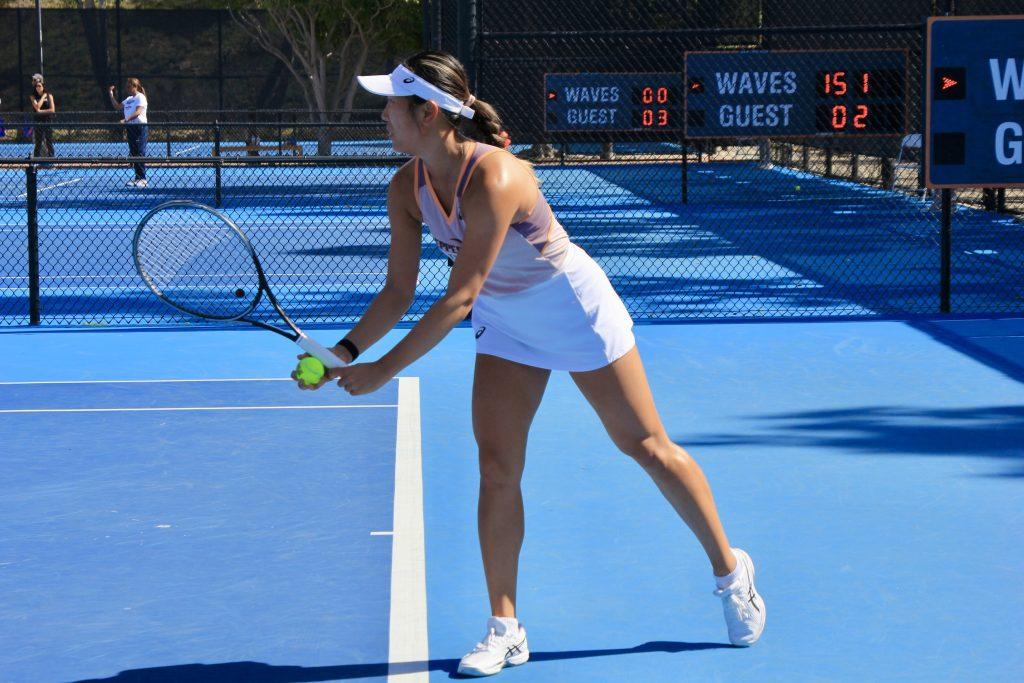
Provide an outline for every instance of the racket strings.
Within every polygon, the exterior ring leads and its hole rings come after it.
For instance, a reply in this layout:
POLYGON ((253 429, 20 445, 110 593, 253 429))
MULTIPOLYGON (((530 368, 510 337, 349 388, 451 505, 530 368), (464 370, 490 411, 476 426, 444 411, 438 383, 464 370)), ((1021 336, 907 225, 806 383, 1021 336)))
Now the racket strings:
POLYGON ((241 317, 253 309, 260 291, 260 280, 252 254, 244 238, 229 225, 216 216, 199 208, 175 207, 154 213, 138 235, 135 254, 142 273, 156 293, 175 306, 203 317, 226 320, 241 317))

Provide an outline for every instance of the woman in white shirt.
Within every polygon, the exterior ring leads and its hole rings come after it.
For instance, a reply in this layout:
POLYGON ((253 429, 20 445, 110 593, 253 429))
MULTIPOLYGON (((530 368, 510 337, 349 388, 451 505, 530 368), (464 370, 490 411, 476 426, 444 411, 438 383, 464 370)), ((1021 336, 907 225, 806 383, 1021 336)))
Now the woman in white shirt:
MULTIPOLYGON (((130 77, 126 82, 128 97, 119 103, 115 97, 115 86, 110 86, 109 91, 110 100, 115 109, 123 112, 121 123, 125 125, 130 154, 133 157, 145 157, 148 138, 148 120, 147 116, 148 102, 145 91, 139 79, 130 77)), ((146 187, 147 183, 145 163, 133 163, 136 178, 126 184, 130 187, 146 187)))

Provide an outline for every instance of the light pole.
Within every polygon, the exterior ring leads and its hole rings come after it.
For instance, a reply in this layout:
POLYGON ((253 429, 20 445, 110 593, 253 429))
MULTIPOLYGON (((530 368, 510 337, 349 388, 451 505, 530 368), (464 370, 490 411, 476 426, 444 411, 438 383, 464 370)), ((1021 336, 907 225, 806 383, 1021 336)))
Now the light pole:
POLYGON ((35 5, 36 3, 37 20, 38 34, 37 38, 39 53, 39 73, 44 74, 43 45, 43 34, 42 21, 41 0, 36 0, 35 5))

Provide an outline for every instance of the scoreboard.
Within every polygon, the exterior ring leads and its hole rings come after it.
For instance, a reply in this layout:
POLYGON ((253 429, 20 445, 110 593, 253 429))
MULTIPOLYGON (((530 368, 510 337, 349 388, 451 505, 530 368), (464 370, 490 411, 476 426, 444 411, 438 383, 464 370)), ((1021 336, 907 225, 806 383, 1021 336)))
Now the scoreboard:
POLYGON ((672 133, 688 138, 851 136, 901 136, 907 133, 908 92, 907 81, 908 58, 906 50, 754 51, 686 52, 682 72, 626 73, 547 73, 544 78, 545 130, 552 133, 672 133))
POLYGON ((682 126, 682 76, 677 73, 550 73, 545 75, 545 130, 549 132, 612 131, 626 132, 631 131, 666 132, 679 130, 682 126))
POLYGON ((907 127, 907 54, 905 50, 835 50, 831 51, 744 51, 690 52, 685 55, 685 133, 688 138, 717 137, 903 136, 907 127))
POLYGON ((937 188, 978 186, 983 187, 1024 186, 1024 16, 946 17, 928 19, 928 31, 926 129, 925 133, 926 185, 937 188))

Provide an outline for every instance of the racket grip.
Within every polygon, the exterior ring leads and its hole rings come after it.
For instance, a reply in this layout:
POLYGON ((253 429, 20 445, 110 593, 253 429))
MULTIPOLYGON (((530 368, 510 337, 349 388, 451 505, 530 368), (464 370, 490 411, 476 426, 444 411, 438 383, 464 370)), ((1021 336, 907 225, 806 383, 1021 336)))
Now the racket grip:
POLYGON ((311 338, 301 333, 296 343, 306 352, 320 360, 326 367, 336 369, 346 367, 346 364, 332 352, 311 338))

